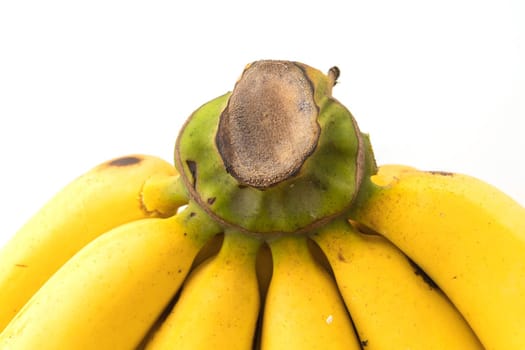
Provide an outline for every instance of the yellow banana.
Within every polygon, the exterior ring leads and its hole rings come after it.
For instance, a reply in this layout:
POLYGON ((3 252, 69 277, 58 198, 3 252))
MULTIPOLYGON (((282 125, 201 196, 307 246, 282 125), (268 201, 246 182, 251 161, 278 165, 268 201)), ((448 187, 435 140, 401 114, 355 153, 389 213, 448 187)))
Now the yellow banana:
POLYGON ((154 176, 166 178, 172 181, 176 172, 173 166, 161 159, 145 155, 133 155, 110 160, 94 168, 68 185, 52 199, 24 225, 0 251, 0 332, 27 301, 53 273, 81 248, 96 237, 112 228, 127 222, 146 217, 173 214, 179 201, 169 201, 172 206, 161 205, 162 212, 156 206, 162 201, 157 195, 143 196, 143 190, 148 189, 151 193, 156 186, 154 181, 145 186, 149 178, 154 176))
POLYGON ((344 299, 361 340, 361 344, 368 350, 394 349, 451 350, 483 349, 477 338, 461 315, 435 285, 407 259, 405 255, 380 235, 364 235, 359 233, 345 221, 333 223, 325 228, 323 232, 313 237, 327 256, 336 278, 339 289, 344 299))
MULTIPOLYGON (((353 213, 352 218, 389 239, 428 273, 457 307, 487 349, 525 349, 525 209, 513 200, 493 187, 477 179, 464 175, 440 172, 407 171, 390 177, 391 181, 371 194, 353 213)), ((380 171, 376 177, 385 182, 380 171)))
POLYGON ((282 349, 299 349, 303 350, 314 349, 360 349, 352 324, 336 286, 329 273, 314 261, 308 248, 306 238, 302 236, 288 236, 270 242, 273 259, 273 272, 265 302, 261 340, 261 349, 265 350, 282 349))
POLYGON ((146 350, 179 349, 183 350, 214 349, 252 349, 260 301, 255 264, 260 241, 238 232, 226 232, 223 245, 218 255, 206 261, 195 269, 190 275, 182 290, 181 294, 173 309, 160 327, 154 334, 152 339, 146 346, 146 350))
POLYGON ((0 349, 21 350, 33 349, 46 350, 68 349, 83 350, 96 350, 135 349, 176 292, 189 270, 195 256, 200 248, 211 235, 219 232, 219 228, 205 219, 205 215, 199 209, 190 206, 181 213, 167 219, 149 218, 125 224, 100 236, 86 246, 53 275, 22 309, 0 335, 0 349))

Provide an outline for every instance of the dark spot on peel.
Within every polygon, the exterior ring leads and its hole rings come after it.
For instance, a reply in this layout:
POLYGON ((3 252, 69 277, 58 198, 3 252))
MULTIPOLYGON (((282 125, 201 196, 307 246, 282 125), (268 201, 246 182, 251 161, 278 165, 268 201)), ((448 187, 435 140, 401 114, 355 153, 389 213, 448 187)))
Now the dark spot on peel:
POLYGON ((180 269, 179 268, 178 273, 182 273, 182 270, 180 269))
POLYGON ((337 255, 339 261, 343 262, 347 262, 346 258, 344 256, 340 250, 338 253, 338 257, 337 255))
POLYGON ((368 344, 368 340, 361 340, 360 343, 363 348, 367 346, 368 344))
POLYGON ((122 167, 128 166, 139 163, 143 160, 142 158, 131 156, 126 156, 128 157, 124 157, 118 158, 113 160, 108 163, 109 166, 122 167))
POLYGON ((191 160, 187 160, 186 163, 191 174, 192 178, 192 186, 195 190, 196 187, 197 171, 197 164, 196 162, 191 160))
POLYGON ((442 171, 429 171, 427 172, 433 175, 450 176, 454 176, 454 173, 450 172, 442 171))
POLYGON ((215 202, 216 198, 217 197, 210 197, 212 198, 208 198, 207 201, 208 204, 211 205, 215 202))
POLYGON ((20 267, 24 268, 28 267, 28 265, 22 264, 15 264, 16 267, 20 267))
POLYGON ((189 216, 190 218, 195 216, 197 214, 194 212, 190 212, 189 216))
POLYGON ((424 282, 428 285, 430 289, 439 289, 438 285, 420 268, 414 261, 407 257, 407 259, 410 264, 414 269, 414 273, 422 278, 424 282))

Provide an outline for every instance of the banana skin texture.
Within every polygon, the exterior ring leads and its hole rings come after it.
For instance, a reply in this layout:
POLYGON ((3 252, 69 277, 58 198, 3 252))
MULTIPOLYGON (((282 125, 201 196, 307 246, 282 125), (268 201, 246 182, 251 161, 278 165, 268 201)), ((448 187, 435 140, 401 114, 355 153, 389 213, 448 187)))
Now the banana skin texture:
POLYGON ((407 171, 402 166, 394 169, 385 166, 385 174, 380 171, 374 180, 383 185, 351 213, 353 219, 390 240, 415 262, 433 279, 466 319, 486 349, 525 349, 525 209, 505 194, 480 180, 466 175, 442 172, 407 171))
POLYGON ((308 248, 306 238, 299 236, 290 236, 270 242, 273 259, 273 272, 266 298, 263 318, 261 350, 292 349, 360 349, 359 343, 353 329, 352 323, 337 289, 335 282, 326 270, 315 261, 308 248))
POLYGON ((186 281, 181 294, 174 307, 145 347, 146 350, 179 349, 248 349, 252 347, 260 303, 259 287, 256 272, 256 257, 261 241, 235 231, 225 233, 224 241, 218 254, 198 266, 191 274, 186 281))
POLYGON ((0 335, 0 349, 40 349, 44 350, 69 349, 135 349, 181 285, 191 266, 193 260, 206 240, 219 229, 215 226, 203 225, 201 218, 203 214, 191 207, 181 213, 166 219, 157 218, 145 219, 125 224, 95 239, 65 264, 30 300, 0 335))
POLYGON ((358 233, 348 222, 340 221, 327 226, 320 234, 312 236, 326 255, 334 272, 338 287, 355 324, 361 343, 367 350, 392 349, 424 349, 431 350, 448 349, 452 350, 483 349, 477 338, 461 315, 431 280, 398 249, 382 236, 358 233))
MULTIPOLYGON (((151 197, 150 210, 144 206, 142 192, 148 179, 154 175, 160 178, 170 178, 178 174, 173 166, 160 158, 152 156, 135 154, 110 160, 97 166, 73 181, 63 189, 29 220, 0 251, 0 332, 33 294, 43 285, 45 281, 79 250, 91 241, 108 230, 128 222, 148 217, 171 215, 176 209, 177 204, 162 208, 165 212, 157 211, 153 205, 158 201, 151 197)), ((155 187, 152 182, 149 187, 155 187)))

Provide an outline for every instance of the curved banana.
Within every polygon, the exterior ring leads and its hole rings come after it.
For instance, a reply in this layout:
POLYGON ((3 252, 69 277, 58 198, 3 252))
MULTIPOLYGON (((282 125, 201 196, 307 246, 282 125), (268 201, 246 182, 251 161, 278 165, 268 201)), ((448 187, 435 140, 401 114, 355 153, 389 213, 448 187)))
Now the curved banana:
POLYGON ((219 228, 205 219, 205 214, 190 205, 186 210, 168 219, 150 218, 127 223, 96 238, 72 258, 44 284, 0 334, 0 349, 23 350, 31 349, 50 350, 63 349, 94 350, 134 349, 141 341, 177 291, 190 268, 193 260, 199 250, 212 235, 219 232, 219 228))
POLYGON ((353 213, 352 218, 389 239, 419 265, 440 287, 464 316, 487 349, 525 349, 525 209, 513 200, 495 188, 477 179, 464 175, 440 172, 407 171, 390 178, 390 183, 378 189, 359 205, 353 213))
POLYGON ((144 155, 132 155, 108 161, 99 165, 75 180, 62 190, 28 221, 0 251, 0 332, 27 301, 53 273, 81 248, 96 237, 112 228, 131 221, 146 217, 172 215, 182 202, 173 197, 170 201, 163 200, 154 193, 144 196, 144 191, 154 192, 154 188, 159 186, 153 181, 147 182, 154 175, 160 180, 172 182, 176 171, 174 167, 160 158, 144 155))
POLYGON ((313 237, 325 253, 334 272, 339 289, 344 299, 363 345, 367 350, 398 349, 452 350, 483 349, 477 338, 461 315, 432 282, 408 260, 406 256, 388 241, 379 235, 365 235, 359 233, 345 221, 333 223, 313 237))
POLYGON ((308 247, 305 236, 287 236, 270 242, 273 259, 273 272, 265 302, 261 340, 261 349, 265 350, 282 349, 292 350, 297 349, 305 350, 312 349, 360 349, 352 324, 332 278, 323 268, 314 261, 308 247))
POLYGON ((147 344, 145 349, 150 350, 173 349, 189 350, 208 349, 252 349, 255 330, 258 317, 260 301, 255 265, 257 252, 261 242, 257 239, 238 232, 230 232, 226 231, 222 247, 218 255, 206 261, 192 272, 184 285, 179 299, 166 319, 147 344))

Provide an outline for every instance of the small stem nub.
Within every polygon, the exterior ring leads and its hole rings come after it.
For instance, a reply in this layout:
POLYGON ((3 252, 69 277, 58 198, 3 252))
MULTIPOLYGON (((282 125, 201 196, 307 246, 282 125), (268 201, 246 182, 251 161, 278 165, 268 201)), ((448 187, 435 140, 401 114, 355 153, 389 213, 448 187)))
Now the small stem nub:
POLYGON ((336 66, 334 66, 330 68, 328 72, 328 76, 330 80, 331 82, 332 80, 332 87, 336 85, 337 83, 337 79, 339 78, 340 74, 340 69, 336 66))

